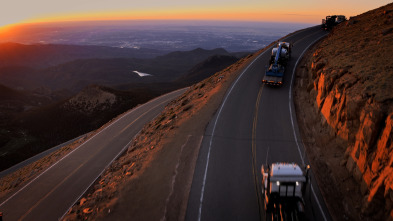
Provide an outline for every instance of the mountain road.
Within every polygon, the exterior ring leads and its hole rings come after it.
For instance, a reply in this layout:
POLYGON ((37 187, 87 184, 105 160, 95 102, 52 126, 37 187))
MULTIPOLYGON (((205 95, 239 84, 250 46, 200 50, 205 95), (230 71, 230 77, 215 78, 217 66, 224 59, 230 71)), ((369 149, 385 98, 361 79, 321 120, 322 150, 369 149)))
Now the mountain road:
MULTIPOLYGON (((271 47, 262 53, 244 69, 228 90, 220 106, 207 127, 201 144, 187 206, 186 220, 264 220, 265 218, 261 193, 261 166, 277 162, 294 162, 302 166, 308 163, 297 124, 292 97, 292 87, 296 66, 306 49, 327 34, 316 26, 295 33, 283 39, 293 44, 292 53, 284 78, 284 84, 280 87, 267 86, 262 84, 263 73, 271 55, 271 47)), ((96 180, 100 175, 129 145, 145 124, 157 116, 169 102, 182 94, 187 89, 181 89, 162 96, 129 111, 98 132, 84 143, 47 169, 0 204, 0 210, 4 220, 56 220, 62 218, 67 212, 96 180)), ((332 220, 311 170, 311 185, 305 195, 306 213, 309 220, 332 220)))
MULTIPOLYGON (((308 164, 298 129, 292 97, 292 87, 295 67, 307 48, 327 34, 316 26, 295 33, 281 40, 293 43, 292 53, 284 77, 284 84, 280 87, 273 87, 262 84, 262 77, 271 55, 271 48, 260 54, 239 76, 229 89, 219 109, 206 129, 197 162, 187 208, 186 220, 265 220, 263 200, 261 193, 261 165, 266 165, 277 162, 294 162, 301 166, 308 164)), ((332 220, 316 183, 311 174, 312 185, 306 192, 305 201, 306 213, 309 220, 332 220)))
POLYGON ((64 157, 28 183, 7 199, 0 204, 0 210, 3 214, 3 220, 59 220, 69 209, 85 192, 108 166, 122 153, 125 151, 133 139, 143 127, 147 123, 158 115, 170 101, 181 95, 187 89, 181 89, 164 95, 152 100, 129 111, 104 128, 84 143, 64 157))

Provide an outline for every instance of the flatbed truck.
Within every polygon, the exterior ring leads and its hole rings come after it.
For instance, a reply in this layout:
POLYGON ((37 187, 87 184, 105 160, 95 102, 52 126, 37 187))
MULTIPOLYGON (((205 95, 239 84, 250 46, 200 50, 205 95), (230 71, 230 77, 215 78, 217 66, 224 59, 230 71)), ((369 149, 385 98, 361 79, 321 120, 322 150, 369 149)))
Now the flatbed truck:
POLYGON ((279 42, 276 47, 272 49, 272 53, 270 59, 269 64, 266 68, 262 81, 265 84, 274 85, 278 85, 278 86, 283 84, 284 73, 291 54, 291 50, 292 44, 291 44, 287 42, 279 42))

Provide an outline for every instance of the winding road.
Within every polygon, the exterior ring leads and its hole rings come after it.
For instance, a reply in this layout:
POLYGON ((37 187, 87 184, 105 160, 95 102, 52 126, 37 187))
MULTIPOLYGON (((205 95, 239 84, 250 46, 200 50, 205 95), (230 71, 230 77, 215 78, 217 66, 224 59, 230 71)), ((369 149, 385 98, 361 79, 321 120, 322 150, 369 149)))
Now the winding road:
MULTIPOLYGON (((271 48, 261 54, 243 71, 229 89, 220 107, 208 126, 205 132, 200 149, 188 203, 186 220, 264 220, 264 214, 260 191, 260 182, 262 178, 260 172, 261 165, 282 161, 293 162, 303 165, 308 163, 298 130, 292 97, 292 88, 295 66, 307 48, 326 34, 317 26, 297 32, 283 40, 294 43, 291 60, 288 65, 283 86, 278 88, 266 86, 261 83, 262 73, 270 57, 271 48)), ((49 168, 0 204, 4 220, 56 220, 61 218, 99 176, 107 166, 123 152, 143 126, 161 112, 166 104, 183 93, 185 88, 157 98, 128 112, 92 137, 79 147, 49 168)), ((331 220, 316 182, 312 178, 312 185, 305 196, 308 220, 331 220)))
POLYGON ((182 94, 187 89, 182 89, 167 94, 157 98, 145 104, 139 106, 129 111, 96 134, 84 143, 42 173, 14 194, 0 204, 0 210, 3 214, 3 220, 58 220, 64 215, 94 182, 107 167, 128 147, 132 140, 139 132, 143 126, 159 114, 164 109, 165 105, 182 94))
MULTIPOLYGON (((276 162, 294 162, 300 165, 304 165, 308 162, 306 158, 298 129, 292 98, 292 89, 294 69, 305 50, 319 39, 327 34, 318 27, 307 28, 294 34, 282 40, 293 43, 292 56, 288 64, 284 79, 284 85, 280 87, 271 87, 262 84, 262 74, 270 58, 271 48, 262 53, 246 68, 232 85, 225 96, 221 106, 211 121, 205 132, 197 162, 187 208, 186 220, 264 220, 265 218, 260 189, 261 177, 260 169, 262 164, 270 164, 276 162)), ((305 198, 307 216, 309 220, 331 220, 316 183, 311 174, 312 185, 307 192, 305 198)))

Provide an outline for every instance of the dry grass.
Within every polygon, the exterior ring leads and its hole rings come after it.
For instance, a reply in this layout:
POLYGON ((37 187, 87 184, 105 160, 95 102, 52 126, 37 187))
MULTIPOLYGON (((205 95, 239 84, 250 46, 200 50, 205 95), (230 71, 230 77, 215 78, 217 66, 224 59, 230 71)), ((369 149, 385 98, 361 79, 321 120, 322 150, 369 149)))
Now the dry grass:
MULTIPOLYGON (((202 134, 208 121, 220 104, 220 98, 237 75, 240 69, 251 61, 251 56, 239 61, 233 65, 221 71, 201 82, 190 87, 182 96, 168 104, 163 112, 151 122, 144 127, 128 149, 126 153, 113 163, 104 173, 94 186, 88 192, 69 212, 64 220, 83 219, 103 219, 116 209, 117 217, 121 214, 125 216, 132 217, 130 210, 119 210, 118 200, 126 200, 123 198, 131 198, 126 187, 136 182, 141 182, 138 188, 152 182, 158 178, 145 177, 142 181, 138 178, 150 173, 145 170, 152 167, 160 173, 166 173, 165 170, 172 171, 172 167, 167 166, 168 162, 157 167, 153 166, 158 161, 157 156, 171 151, 168 149, 175 148, 173 145, 180 147, 181 143, 174 144, 174 141, 182 139, 183 129, 187 124, 193 128, 187 130, 200 130, 202 134), (208 114, 204 113, 204 117, 200 116, 201 112, 209 108, 208 114)), ((160 208, 154 209, 159 211, 151 211, 151 213, 161 217, 161 207, 165 205, 165 202, 160 202, 160 208)), ((179 151, 174 151, 171 156, 166 156, 173 161, 177 161, 179 151)), ((192 177, 192 172, 187 175, 192 177)), ((171 179, 171 177, 166 177, 166 179, 171 179)), ((184 198, 180 197, 181 202, 184 198)))
POLYGON ((298 118, 304 140, 310 137, 314 138, 306 146, 318 180, 330 211, 335 220, 381 220, 393 218, 393 188, 391 163, 393 159, 392 133, 393 97, 393 3, 386 6, 365 13, 340 24, 318 45, 312 49, 313 54, 306 56, 297 72, 296 94, 295 98, 298 118))

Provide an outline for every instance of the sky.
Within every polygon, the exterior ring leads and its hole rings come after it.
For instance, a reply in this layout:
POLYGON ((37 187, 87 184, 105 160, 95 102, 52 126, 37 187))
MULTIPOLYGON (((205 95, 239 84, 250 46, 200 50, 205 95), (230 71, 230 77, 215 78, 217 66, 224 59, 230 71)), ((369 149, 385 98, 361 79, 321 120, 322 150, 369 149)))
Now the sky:
POLYGON ((319 24, 322 18, 330 14, 341 14, 347 16, 354 16, 375 8, 388 4, 392 0, 274 0, 0 0, 0 27, 14 24, 25 23, 67 21, 108 20, 131 20, 135 19, 140 20, 220 20, 286 22, 319 24))

